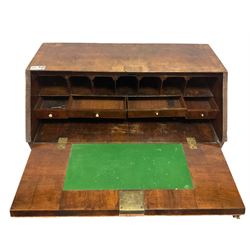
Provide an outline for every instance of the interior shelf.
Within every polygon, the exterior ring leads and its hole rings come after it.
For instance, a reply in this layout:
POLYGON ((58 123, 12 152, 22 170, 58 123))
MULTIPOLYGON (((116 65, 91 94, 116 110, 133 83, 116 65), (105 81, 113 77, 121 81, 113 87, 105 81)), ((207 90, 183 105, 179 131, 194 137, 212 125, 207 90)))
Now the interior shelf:
POLYGON ((186 81, 184 77, 169 77, 163 81, 162 89, 162 93, 168 95, 179 96, 183 94, 183 92, 185 85, 186 81))
POLYGON ((215 119, 217 114, 219 110, 214 98, 210 97, 202 98, 198 98, 194 97, 192 98, 185 98, 185 101, 187 109, 186 118, 189 119, 215 119))
POLYGON ((42 96, 68 96, 69 94, 69 90, 67 84, 67 82, 65 78, 60 76, 41 76, 37 79, 40 90, 39 95, 42 96))
POLYGON ((185 97, 213 97, 213 95, 212 91, 211 91, 216 80, 216 78, 210 77, 192 77, 187 83, 184 94, 185 97))
POLYGON ((158 94, 158 95, 160 94, 161 82, 161 78, 157 77, 143 77, 140 81, 139 85, 140 84, 138 93, 141 94, 155 95, 158 94))
POLYGON ((121 76, 117 79, 116 84, 116 90, 117 94, 126 94, 130 95, 135 94, 138 92, 138 85, 139 83, 137 78, 133 76, 121 76))
POLYGON ((93 90, 92 89, 92 84, 90 78, 83 76, 72 76, 74 77, 70 77, 71 91, 72 94, 75 95, 81 95, 92 94, 93 90))
POLYGON ((94 86, 94 90, 95 94, 110 95, 111 93, 111 95, 115 93, 115 82, 113 78, 112 77, 102 76, 98 76, 93 79, 94 86))
POLYGON ((185 117, 185 107, 183 99, 180 97, 129 97, 128 100, 128 118, 145 117, 185 117))

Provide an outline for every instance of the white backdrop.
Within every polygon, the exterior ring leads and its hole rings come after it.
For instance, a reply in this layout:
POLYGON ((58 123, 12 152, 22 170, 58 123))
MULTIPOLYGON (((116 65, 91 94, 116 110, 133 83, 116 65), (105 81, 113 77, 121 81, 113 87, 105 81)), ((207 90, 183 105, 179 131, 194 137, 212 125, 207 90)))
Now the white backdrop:
POLYGON ((25 142, 25 68, 42 42, 104 42, 209 43, 229 71, 228 140, 223 147, 223 151, 246 206, 250 207, 250 148, 248 144, 250 140, 249 124, 250 120, 250 73, 250 18, 248 1, 240 0, 235 1, 167 0, 142 1, 136 0, 77 1, 51 0, 36 1, 20 0, 0 1, 0 79, 1 83, 0 94, 1 119, 0 128, 1 147, 0 202, 0 249, 119 249, 229 249, 233 248, 250 249, 249 239, 250 221, 248 213, 239 220, 234 219, 230 216, 142 217, 50 218, 9 218, 9 209, 30 151, 29 147, 25 142))

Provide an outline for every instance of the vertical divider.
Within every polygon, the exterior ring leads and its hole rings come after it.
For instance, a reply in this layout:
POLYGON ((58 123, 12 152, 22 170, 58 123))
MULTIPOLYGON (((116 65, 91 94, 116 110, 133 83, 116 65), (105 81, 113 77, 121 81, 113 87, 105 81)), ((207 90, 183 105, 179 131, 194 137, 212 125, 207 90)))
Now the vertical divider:
POLYGON ((70 112, 72 108, 72 106, 73 98, 71 94, 70 95, 68 101, 67 110, 66 108, 69 118, 70 116, 70 112))
POLYGON ((192 78, 188 76, 184 76, 185 82, 183 92, 183 97, 185 97, 186 87, 187 89, 188 81, 192 78))
POLYGON ((126 120, 128 117, 128 96, 125 96, 125 108, 126 116, 126 120))
POLYGON ((114 81, 114 90, 115 96, 117 94, 117 90, 116 85, 118 77, 119 76, 113 75, 112 77, 114 81))
POLYGON ((90 75, 87 77, 89 77, 91 84, 92 93, 94 94, 95 93, 94 82, 93 80, 95 76, 94 75, 90 75))
POLYGON ((73 100, 72 93, 72 87, 70 79, 70 78, 69 74, 66 79, 69 90, 69 95, 68 104, 66 110, 68 117, 70 117, 70 113, 72 105, 73 100))
POLYGON ((136 75, 135 78, 136 76, 137 82, 137 90, 136 88, 137 95, 139 93, 140 81, 140 77, 136 75))
POLYGON ((166 78, 167 80, 167 77, 165 76, 160 76, 161 81, 160 88, 160 95, 163 94, 163 83, 166 78))
POLYGON ((142 76, 137 76, 138 82, 137 87, 138 85, 137 93, 141 92, 140 91, 141 85, 141 79, 144 77, 142 76))
POLYGON ((67 85, 67 89, 70 96, 71 94, 71 86, 70 77, 71 76, 67 75, 63 78, 65 78, 67 85))

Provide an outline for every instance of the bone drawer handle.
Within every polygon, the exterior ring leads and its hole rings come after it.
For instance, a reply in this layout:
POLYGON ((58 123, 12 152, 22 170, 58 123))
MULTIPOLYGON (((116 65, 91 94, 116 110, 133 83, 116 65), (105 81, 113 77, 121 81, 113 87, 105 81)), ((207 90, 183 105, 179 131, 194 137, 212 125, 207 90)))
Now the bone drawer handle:
POLYGON ((204 113, 201 113, 201 117, 204 117, 205 116, 204 113))
POLYGON ((158 116, 159 114, 159 112, 155 112, 155 115, 158 116))
POLYGON ((50 118, 54 117, 53 116, 53 114, 51 113, 47 116, 50 118))
POLYGON ((95 116, 97 118, 101 117, 100 116, 99 113, 96 113, 95 116))

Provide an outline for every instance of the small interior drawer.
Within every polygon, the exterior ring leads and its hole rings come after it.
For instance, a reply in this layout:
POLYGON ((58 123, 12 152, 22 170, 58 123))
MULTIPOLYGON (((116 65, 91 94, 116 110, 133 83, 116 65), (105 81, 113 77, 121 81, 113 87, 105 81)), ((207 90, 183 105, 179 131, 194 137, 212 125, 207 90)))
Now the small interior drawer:
POLYGON ((189 119, 215 119, 217 114, 219 110, 214 98, 185 98, 186 108, 187 106, 186 118, 189 119))
POLYGON ((35 108, 35 114, 37 118, 42 119, 57 119, 68 118, 68 98, 66 97, 40 97, 40 98, 35 108))
POLYGON ((70 108, 70 117, 75 118, 126 118, 126 113, 125 109, 126 105, 125 98, 121 97, 122 98, 116 97, 83 97, 73 96, 70 108))
POLYGON ((128 99, 128 117, 131 118, 143 117, 147 118, 154 117, 185 117, 185 107, 183 99, 180 97, 131 97, 129 98, 128 99))

